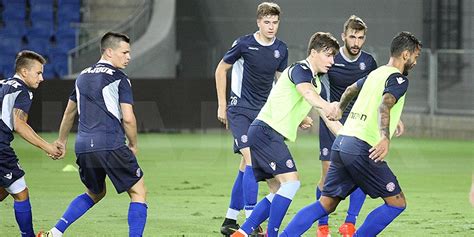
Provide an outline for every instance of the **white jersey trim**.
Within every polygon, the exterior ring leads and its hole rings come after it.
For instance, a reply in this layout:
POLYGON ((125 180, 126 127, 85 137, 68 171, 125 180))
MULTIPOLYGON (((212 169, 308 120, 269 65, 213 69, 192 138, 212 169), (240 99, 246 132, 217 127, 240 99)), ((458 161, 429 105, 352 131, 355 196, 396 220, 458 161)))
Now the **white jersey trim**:
POLYGON ((102 88, 102 93, 107 110, 115 116, 119 121, 122 119, 122 115, 119 101, 118 88, 120 81, 121 80, 117 80, 102 88))
POLYGON ((243 77, 243 69, 244 59, 242 58, 238 59, 233 65, 231 79, 231 88, 232 92, 240 98, 241 96, 242 85, 243 77))

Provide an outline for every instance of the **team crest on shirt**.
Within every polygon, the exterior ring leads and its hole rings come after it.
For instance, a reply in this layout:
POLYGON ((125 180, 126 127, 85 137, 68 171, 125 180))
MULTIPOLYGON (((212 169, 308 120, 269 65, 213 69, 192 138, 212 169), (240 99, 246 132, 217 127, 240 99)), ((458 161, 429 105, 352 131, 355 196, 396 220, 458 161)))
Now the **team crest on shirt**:
POLYGON ((322 154, 323 156, 327 156, 329 153, 328 147, 327 149, 326 147, 322 149, 322 154))
POLYGON ((274 56, 275 58, 279 58, 280 57, 280 53, 279 50, 274 50, 274 56))
POLYGON ((393 182, 389 182, 386 186, 387 191, 392 192, 395 190, 395 184, 393 182))
POLYGON ((248 139, 247 135, 243 135, 241 136, 241 140, 243 143, 247 143, 248 139))
POLYGON ((286 162, 286 166, 291 169, 292 168, 294 167, 294 164, 292 160, 290 159, 289 158, 286 162))
POLYGON ((360 70, 365 70, 366 68, 366 64, 363 62, 362 61, 359 65, 360 70))
POLYGON ((136 176, 138 177, 142 177, 141 176, 142 173, 140 168, 137 168, 136 172, 136 176))
POLYGON ((273 171, 274 170, 275 172, 276 168, 276 163, 274 162, 272 162, 269 164, 273 171))

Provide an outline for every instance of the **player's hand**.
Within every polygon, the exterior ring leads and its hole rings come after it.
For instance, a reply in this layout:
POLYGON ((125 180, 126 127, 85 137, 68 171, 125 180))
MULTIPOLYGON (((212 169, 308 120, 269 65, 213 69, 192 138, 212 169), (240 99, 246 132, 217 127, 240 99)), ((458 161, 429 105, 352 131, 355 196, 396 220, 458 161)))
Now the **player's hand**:
POLYGON ((341 110, 339 106, 339 102, 331 102, 329 106, 328 112, 326 112, 326 115, 329 120, 333 121, 337 121, 341 119, 343 111, 341 110))
POLYGON ((403 123, 400 119, 399 121, 396 128, 395 132, 395 136, 398 137, 400 137, 404 132, 405 128, 403 123))
POLYGON ((228 124, 226 112, 226 105, 219 105, 218 108, 217 115, 217 119, 222 123, 225 125, 226 129, 228 129, 228 124))
POLYGON ((132 152, 134 156, 136 156, 138 152, 138 150, 137 146, 133 145, 133 146, 129 144, 128 147, 132 152))
POLYGON ((48 156, 55 160, 60 159, 58 158, 62 156, 62 152, 54 143, 52 144, 47 143, 49 144, 44 149, 48 156))
POLYGON ((308 129, 313 126, 313 119, 311 117, 307 116, 300 124, 299 127, 302 129, 308 129))
POLYGON ((385 156, 388 154, 390 141, 388 138, 384 137, 382 137, 382 139, 373 147, 369 150, 369 153, 370 151, 369 158, 375 161, 376 163, 384 160, 385 156))
POLYGON ((58 157, 56 158, 59 159, 63 159, 65 157, 66 153, 66 143, 58 140, 56 140, 53 144, 60 150, 62 154, 58 157))

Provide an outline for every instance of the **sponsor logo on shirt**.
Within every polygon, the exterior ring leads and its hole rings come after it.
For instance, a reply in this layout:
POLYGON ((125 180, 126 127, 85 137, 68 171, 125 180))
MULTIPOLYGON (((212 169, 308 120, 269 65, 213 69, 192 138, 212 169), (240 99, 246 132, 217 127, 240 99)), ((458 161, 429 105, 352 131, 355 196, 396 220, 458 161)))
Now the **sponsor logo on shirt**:
POLYGON ((276 163, 274 162, 272 162, 269 164, 273 171, 274 170, 275 172, 276 168, 276 163))
POLYGON ((405 82, 405 79, 402 77, 398 77, 396 78, 399 85, 400 84, 401 84, 405 82))
POLYGON ((358 119, 364 121, 367 119, 367 115, 355 112, 350 112, 349 117, 349 118, 354 119, 358 119))
POLYGON ((105 73, 111 75, 115 72, 115 70, 105 67, 98 67, 94 68, 90 67, 85 69, 81 72, 81 74, 90 73, 105 73))
POLYGON ((4 177, 7 179, 11 180, 12 178, 12 172, 10 172, 10 173, 5 175, 4 177))
POLYGON ((335 63, 334 66, 343 67, 345 67, 345 64, 335 63))
POLYGON ((251 50, 257 50, 258 52, 259 48, 257 47, 255 47, 249 46, 248 49, 251 50))
POLYGON ((275 50, 274 52, 274 56, 275 58, 279 58, 280 57, 280 53, 279 50, 275 50))

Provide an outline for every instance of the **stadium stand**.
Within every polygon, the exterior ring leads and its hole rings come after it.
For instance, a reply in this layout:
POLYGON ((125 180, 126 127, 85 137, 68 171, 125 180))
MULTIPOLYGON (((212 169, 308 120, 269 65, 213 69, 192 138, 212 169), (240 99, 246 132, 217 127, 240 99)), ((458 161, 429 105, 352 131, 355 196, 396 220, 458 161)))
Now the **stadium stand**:
POLYGON ((0 52, 2 52, 2 56, 0 60, 0 77, 4 78, 13 76, 13 66, 16 53, 23 49, 27 49, 35 51, 41 54, 47 58, 48 62, 45 66, 43 75, 45 79, 59 78, 67 74, 68 69, 67 52, 77 46, 78 38, 78 34, 77 23, 81 23, 81 14, 82 0, 0 0, 0 36, 2 40, 0 42, 0 52))

